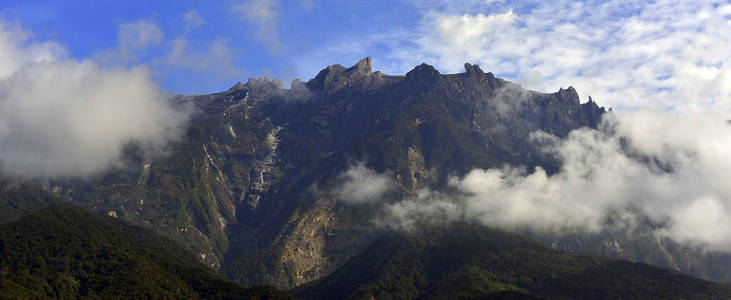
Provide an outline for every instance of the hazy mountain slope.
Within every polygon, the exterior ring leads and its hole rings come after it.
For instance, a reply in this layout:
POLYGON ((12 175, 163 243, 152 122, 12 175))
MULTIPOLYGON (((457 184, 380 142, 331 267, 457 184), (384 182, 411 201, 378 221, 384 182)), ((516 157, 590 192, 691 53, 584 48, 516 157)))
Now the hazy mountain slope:
POLYGON ((535 237, 556 249, 586 254, 625 259, 638 262, 642 262, 680 271, 695 276, 712 280, 731 281, 731 257, 725 253, 707 251, 701 248, 680 244, 653 231, 650 225, 642 225, 630 232, 624 232, 613 230, 605 230, 597 234, 587 234, 575 233, 557 237, 544 235, 535 237))
POLYGON ((56 205, 58 201, 56 197, 34 184, 6 178, 0 178, 0 224, 6 223, 18 219, 23 216, 34 211, 50 206, 56 205))
POLYGON ((196 257, 170 240, 150 231, 132 226, 110 217, 101 217, 80 208, 64 206, 44 209, 15 221, 0 226, 0 294, 8 298, 25 298, 30 297, 70 299, 83 297, 96 298, 122 297, 127 298, 235 298, 244 299, 261 297, 288 298, 286 294, 270 288, 245 289, 235 283, 224 280, 200 263, 196 257))
POLYGON ((731 287, 710 282, 643 264, 582 256, 553 250, 537 242, 512 234, 477 225, 458 223, 453 225, 424 228, 420 232, 403 234, 395 233, 384 236, 331 275, 295 290, 295 295, 307 299, 455 299, 500 297, 496 292, 515 291, 514 297, 530 295, 544 298, 597 299, 718 299, 731 297, 731 287))

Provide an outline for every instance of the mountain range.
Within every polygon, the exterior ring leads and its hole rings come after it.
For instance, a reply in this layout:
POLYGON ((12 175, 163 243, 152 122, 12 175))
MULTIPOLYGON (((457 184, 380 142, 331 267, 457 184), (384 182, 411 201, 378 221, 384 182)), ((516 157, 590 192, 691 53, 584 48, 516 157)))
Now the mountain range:
MULTIPOLYGON (((531 91, 481 70, 477 65, 465 64, 465 73, 443 74, 423 63, 401 77, 372 71, 372 59, 365 58, 351 67, 330 65, 307 82, 294 81, 287 90, 277 80, 252 79, 219 93, 204 95, 177 95, 170 101, 195 112, 183 137, 171 145, 167 156, 147 159, 133 145, 124 150, 124 165, 92 178, 58 178, 34 182, 5 177, 0 183, 0 214, 5 238, 26 229, 22 222, 46 222, 44 218, 56 220, 83 219, 96 224, 57 229, 76 236, 92 227, 105 229, 130 239, 122 242, 140 249, 162 244, 173 249, 161 256, 183 257, 186 265, 201 263, 243 286, 271 285, 304 298, 335 297, 374 298, 450 298, 480 295, 486 297, 611 298, 722 297, 731 295, 727 286, 704 280, 731 280, 731 256, 682 245, 652 233, 653 224, 644 224, 633 234, 611 231, 549 235, 527 232, 507 232, 467 222, 426 224, 414 231, 383 225, 383 204, 418 198, 420 190, 448 191, 450 178, 463 176, 473 169, 501 168, 505 165, 543 168, 550 174, 560 169, 562 162, 546 154, 530 137, 537 131, 562 139, 578 128, 598 128, 609 112, 592 100, 582 104, 573 86, 551 94, 531 91), (394 182, 372 199, 347 200, 354 192, 343 189, 345 178, 354 170, 389 178, 394 182), (134 241, 140 234, 128 237, 130 230, 163 235, 151 244, 134 241), (661 267, 573 254, 569 252, 620 258, 661 267), (70 203, 97 214, 63 206, 70 203), (32 213, 46 206, 57 207, 32 213), (704 278, 696 279, 678 272, 704 278)), ((204 272, 203 268, 196 266, 210 286, 227 286, 228 292, 247 292, 239 286, 204 272)), ((182 277, 178 295, 206 294, 182 277)), ((151 273, 168 274, 170 263, 144 262, 156 268, 151 273)), ((100 232, 85 243, 92 243, 108 234, 100 232)), ((22 282, 4 272, 3 281, 22 282)), ((43 283, 46 290, 54 290, 53 283, 43 283)), ((27 292, 19 286, 6 284, 19 292, 27 292)), ((30 239, 41 232, 22 233, 30 239)), ((4 252, 10 244, 4 241, 0 246, 4 252)), ((2 268, 14 261, 5 260, 2 268)))

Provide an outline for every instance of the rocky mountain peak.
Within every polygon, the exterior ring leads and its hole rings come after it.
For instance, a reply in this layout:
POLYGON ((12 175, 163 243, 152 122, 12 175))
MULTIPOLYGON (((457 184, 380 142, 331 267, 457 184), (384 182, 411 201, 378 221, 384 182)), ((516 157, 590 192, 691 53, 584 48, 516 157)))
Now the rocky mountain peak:
POLYGON ((372 61, 371 57, 366 57, 348 69, 338 64, 329 66, 319 72, 314 78, 307 82, 307 87, 314 91, 321 91, 327 94, 331 94, 349 85, 359 82, 373 74, 372 71, 372 61))
POLYGON ((346 72, 353 72, 367 75, 368 74, 372 73, 372 58, 370 57, 366 57, 357 62, 355 65, 350 68, 347 69, 346 72))
POLYGON ((228 92, 232 92, 239 91, 246 89, 246 85, 240 82, 238 82, 230 88, 229 87, 228 92))
POLYGON ((441 75, 434 67, 425 63, 422 63, 407 73, 405 79, 406 81, 415 82, 426 85, 435 83, 440 79, 441 75))
POLYGON ((465 72, 468 74, 477 74, 482 75, 486 74, 484 72, 477 64, 472 64, 466 63, 464 64, 465 72))
POLYGON ((580 102, 580 100, 577 92, 575 88, 571 86, 570 86, 566 89, 560 88, 559 93, 558 91, 559 96, 563 99, 569 100, 571 103, 575 103, 577 106, 580 102))

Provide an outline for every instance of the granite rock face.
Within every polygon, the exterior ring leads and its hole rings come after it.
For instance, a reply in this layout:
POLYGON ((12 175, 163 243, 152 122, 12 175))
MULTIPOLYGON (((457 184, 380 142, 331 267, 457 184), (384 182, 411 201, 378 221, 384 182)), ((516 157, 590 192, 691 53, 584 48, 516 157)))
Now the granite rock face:
MULTIPOLYGON (((404 76, 394 76, 372 71, 372 59, 366 58, 349 68, 338 65, 329 66, 305 83, 295 81, 290 89, 283 89, 280 82, 254 78, 215 95, 177 96, 176 100, 194 106, 197 111, 185 137, 171 147, 169 156, 152 161, 142 161, 131 148, 127 166, 90 181, 58 180, 48 183, 48 188, 61 199, 104 212, 163 233, 195 251, 203 261, 230 278, 247 285, 264 283, 289 288, 318 279, 332 272, 384 233, 371 222, 380 210, 374 206, 352 206, 337 200, 330 191, 336 187, 338 175, 357 162, 379 172, 391 172, 399 184, 394 197, 413 195, 421 187, 442 188, 450 175, 462 175, 475 168, 499 167, 505 164, 543 167, 549 171, 558 169, 558 162, 545 157, 528 136, 537 130, 563 138, 572 130, 583 127, 596 127, 606 110, 591 101, 582 104, 575 89, 570 87, 551 94, 530 91, 481 70, 477 65, 465 64, 465 73, 443 75, 427 64, 419 65, 404 76)), ((627 249, 630 242, 619 240, 606 249, 627 249)), ((556 247, 583 251, 588 247, 569 247, 559 242, 556 247)), ((679 270, 694 273, 678 264, 679 270)))

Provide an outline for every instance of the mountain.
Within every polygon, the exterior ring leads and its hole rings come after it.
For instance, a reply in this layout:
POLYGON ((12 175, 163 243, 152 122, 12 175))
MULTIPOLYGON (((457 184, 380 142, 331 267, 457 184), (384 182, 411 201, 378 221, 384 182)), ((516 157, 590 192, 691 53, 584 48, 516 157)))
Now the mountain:
POLYGON ((54 196, 35 184, 20 181, 9 178, 0 178, 0 224, 6 223, 18 219, 27 214, 40 209, 58 204, 58 199, 54 196))
POLYGON ((414 233, 392 233, 384 236, 331 275, 294 290, 295 295, 303 299, 544 299, 725 299, 731 297, 731 285, 722 285, 639 263, 584 256, 553 250, 540 243, 517 235, 473 224, 458 223, 445 226, 423 228, 414 233))
POLYGON ((139 228, 110 217, 99 216, 77 207, 63 205, 59 207, 47 208, 0 226, 0 293, 4 299, 41 298, 71 299, 76 298, 183 298, 189 299, 206 298, 231 299, 293 299, 285 293, 269 287, 257 287, 246 289, 232 282, 223 279, 201 264, 196 257, 172 241, 149 230, 139 228))
POLYGON ((625 232, 617 230, 604 230, 596 234, 575 233, 561 236, 531 235, 556 249, 560 250, 608 257, 619 258, 661 266, 668 269, 675 270, 710 280, 731 281, 731 255, 721 252, 708 251, 700 247, 680 244, 656 232, 652 226, 645 224, 640 224, 631 232, 625 232))
MULTIPOLYGON (((465 73, 441 74, 428 64, 419 65, 402 77, 373 72, 370 57, 348 68, 338 65, 328 66, 307 82, 294 81, 289 89, 282 88, 280 82, 252 78, 223 92, 206 95, 175 96, 175 101, 196 111, 185 135, 171 146, 168 156, 146 161, 132 146, 125 154, 125 166, 91 179, 57 179, 42 183, 60 199, 161 233, 195 252, 199 259, 225 276, 245 285, 269 284, 288 289, 329 275, 388 231, 372 222, 381 212, 376 205, 353 205, 336 198, 340 175, 355 165, 363 165, 375 172, 393 175, 397 186, 383 203, 414 197, 422 187, 437 190, 447 187, 449 176, 460 176, 476 168, 499 168, 506 164, 527 167, 541 166, 550 173, 557 171, 562 163, 547 155, 528 137, 537 130, 561 138, 581 127, 596 128, 606 110, 591 100, 583 104, 572 86, 553 93, 534 92, 485 72, 475 65, 465 64, 465 73)), ((731 256, 710 256, 697 249, 687 249, 664 240, 614 234, 603 236, 538 237, 557 248, 606 255, 653 263, 714 280, 731 280, 731 256), (624 251, 614 251, 601 245, 616 245, 624 251)))

